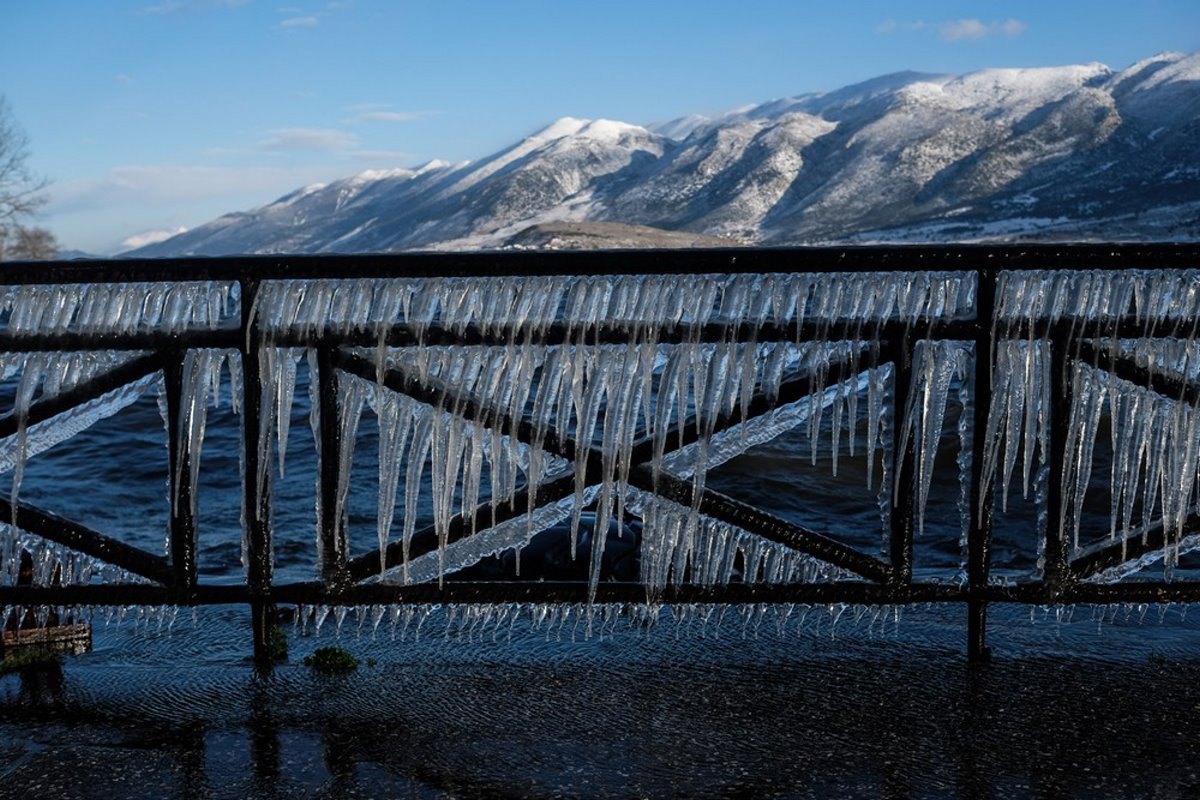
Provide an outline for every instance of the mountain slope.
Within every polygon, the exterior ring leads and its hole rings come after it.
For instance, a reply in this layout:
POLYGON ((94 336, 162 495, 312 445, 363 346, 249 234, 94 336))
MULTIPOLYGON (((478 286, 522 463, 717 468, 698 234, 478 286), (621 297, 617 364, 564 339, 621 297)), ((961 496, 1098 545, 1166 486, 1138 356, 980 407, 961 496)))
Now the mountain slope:
POLYGON ((480 162, 365 173, 326 185, 305 187, 256 210, 230 214, 170 239, 134 251, 139 255, 380 251, 500 246, 532 226, 587 222, 647 226, 753 244, 1012 238, 1195 239, 1200 220, 1200 56, 1166 52, 1116 72, 1101 64, 1031 69, 992 69, 961 76, 897 73, 831 92, 780 99, 710 118, 692 116, 647 128, 614 121, 565 118, 480 162))

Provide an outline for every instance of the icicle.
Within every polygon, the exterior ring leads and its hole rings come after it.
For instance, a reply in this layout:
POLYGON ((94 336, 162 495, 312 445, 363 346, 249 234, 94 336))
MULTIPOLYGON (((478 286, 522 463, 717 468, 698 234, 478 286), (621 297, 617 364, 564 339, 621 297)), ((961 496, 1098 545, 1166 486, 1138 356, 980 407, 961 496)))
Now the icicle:
POLYGON ((377 532, 381 566, 386 564, 386 551, 393 517, 403 455, 413 423, 413 411, 410 401, 392 392, 377 389, 370 397, 379 423, 379 454, 378 458, 379 480, 377 532))
MULTIPOLYGON (((342 374, 338 381, 338 395, 337 414, 339 451, 336 455, 337 461, 337 478, 334 517, 348 538, 348 498, 353 455, 357 431, 366 397, 373 385, 352 375, 342 374)), ((318 548, 320 548, 320 525, 318 525, 318 548)), ((344 541, 338 540, 338 547, 345 545, 344 541)), ((326 454, 322 457, 330 457, 336 454, 326 454)))
POLYGON ((214 406, 219 405, 219 389, 223 365, 227 359, 232 361, 238 358, 236 351, 202 350, 187 351, 183 366, 183 383, 180 401, 180 413, 177 433, 181 447, 180 458, 176 466, 175 485, 182 486, 183 476, 181 472, 183 461, 187 460, 189 464, 188 484, 190 489, 190 512, 195 517, 198 498, 197 486, 210 396, 214 406))
POLYGON ((967 350, 963 344, 951 342, 924 342, 917 347, 913 370, 913 381, 900 440, 905 443, 916 442, 916 477, 918 533, 924 533, 924 514, 932 481, 934 463, 940 440, 950 387, 953 381, 963 379, 965 375, 967 350))
POLYGON ((276 422, 279 477, 283 478, 285 474, 285 461, 297 375, 298 362, 304 351, 299 348, 278 349, 271 365, 274 372, 272 377, 276 382, 274 397, 276 404, 274 412, 276 422))
MULTIPOLYGON (((956 460, 959 476, 959 488, 958 507, 960 519, 960 572, 965 578, 968 568, 968 545, 972 522, 971 515, 972 493, 973 484, 972 473, 974 453, 973 449, 974 377, 964 375, 958 388, 959 408, 959 416, 957 428, 959 440, 959 451, 956 460)), ((972 351, 969 356, 973 365, 978 364, 977 355, 972 351)))

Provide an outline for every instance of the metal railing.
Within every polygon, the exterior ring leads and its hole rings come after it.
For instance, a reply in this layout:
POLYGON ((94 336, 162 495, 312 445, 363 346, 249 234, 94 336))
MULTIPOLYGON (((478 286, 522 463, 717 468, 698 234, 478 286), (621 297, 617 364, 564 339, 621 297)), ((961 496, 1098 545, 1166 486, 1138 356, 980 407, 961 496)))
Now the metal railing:
MULTIPOLYGON (((329 457, 320 462, 322 580, 278 584, 271 573, 271 480, 243 479, 248 566, 244 585, 209 585, 199 581, 186 452, 179 438, 184 358, 191 348, 227 348, 241 352, 245 476, 259 473, 261 345, 311 347, 318 356, 318 394, 323 411, 337 408, 340 375, 357 375, 426 403, 447 405, 468 420, 485 420, 527 444, 534 436, 528 421, 490 409, 448 386, 391 369, 382 375, 353 346, 504 345, 513 333, 495 329, 393 326, 384 333, 323 330, 265 338, 254 313, 260 283, 278 279, 594 275, 952 271, 976 274, 975 318, 924 323, 916 334, 901 322, 881 322, 872 331, 880 345, 878 362, 893 364, 895 419, 901 419, 911 383, 913 338, 975 343, 974 453, 984 452, 991 381, 997 281, 1004 270, 1182 269, 1200 266, 1200 247, 1166 245, 770 249, 285 256, 5 264, 0 273, 0 286, 123 282, 230 281, 240 286, 240 317, 227 326, 203 330, 24 334, 0 333, 0 352, 69 351, 143 351, 139 356, 63 394, 32 404, 25 418, 0 417, 0 439, 159 371, 165 376, 171 501, 169 557, 159 556, 33 506, 0 499, 0 522, 17 522, 23 530, 121 568, 148 582, 59 586, 0 586, 0 606, 190 605, 244 603, 253 609, 255 657, 265 662, 272 607, 278 604, 354 604, 541 602, 646 602, 646 589, 637 583, 602 582, 592 596, 586 583, 493 581, 402 585, 368 581, 400 562, 400 544, 353 559, 346 557, 344 521, 336 514, 337 462, 329 457)), ((1005 586, 989 579, 992 536, 991 491, 982 479, 982 458, 974 458, 965 583, 914 581, 913 445, 895 432, 895 498, 885 560, 706 488, 698 499, 700 513, 840 567, 859 579, 827 583, 702 585, 676 584, 656 593, 656 603, 825 603, 904 604, 927 601, 964 603, 968 610, 968 651, 971 659, 986 659, 986 620, 989 603, 1050 604, 1200 601, 1200 581, 1086 582, 1086 577, 1166 546, 1162 528, 1072 559, 1062 538, 1047 535, 1043 577, 1005 586)), ((1079 357, 1129 382, 1196 404, 1200 387, 1148 370, 1130 358, 1091 347, 1069 321, 1043 321, 1052 363, 1049 531, 1059 529, 1062 466, 1070 408, 1070 360, 1079 357)), ((663 326, 655 341, 801 341, 819 335, 831 340, 850 336, 850 329, 801 322, 785 325, 663 326)), ((689 505, 696 487, 689 481, 650 471, 651 444, 635 445, 628 482, 639 490, 689 505)), ((526 490, 449 521, 450 542, 525 513, 530 501, 526 490)), ((808 378, 784 381, 776 398, 759 394, 718 421, 716 433, 815 392, 808 378)), ((540 442, 545 451, 583 465, 589 480, 600 480, 605 468, 599 449, 557 430, 540 442)), ((550 325, 536 343, 620 343, 631 335, 626 328, 601 324, 584 329, 550 325)), ((576 487, 571 475, 536 487, 539 505, 569 497, 576 487)), ((1145 334, 1137 319, 1088 326, 1088 337, 1145 334)), ((320 450, 338 453, 336 413, 321 413, 320 450)), ((431 527, 413 535, 409 559, 438 548, 438 535, 431 527)), ((687 445, 701 435, 697 425, 682 419, 672 437, 687 445)), ((846 379, 834 366, 826 385, 846 379)))

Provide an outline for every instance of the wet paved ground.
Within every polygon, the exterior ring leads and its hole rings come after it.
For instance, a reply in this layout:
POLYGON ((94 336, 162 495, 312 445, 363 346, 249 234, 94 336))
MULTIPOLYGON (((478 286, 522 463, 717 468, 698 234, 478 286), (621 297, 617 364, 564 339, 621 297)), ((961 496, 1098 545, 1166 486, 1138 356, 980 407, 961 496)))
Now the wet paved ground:
POLYGON ((824 609, 779 624, 770 614, 758 624, 758 637, 738 619, 716 631, 689 618, 679 626, 665 617, 651 632, 619 626, 602 640, 570 642, 570 626, 534 631, 518 624, 512 639, 482 628, 446 639, 444 618, 432 617, 419 642, 392 640, 386 622, 372 635, 346 619, 339 641, 365 660, 355 674, 319 676, 299 663, 305 653, 336 641, 332 619, 316 638, 291 631, 292 660, 263 676, 246 663, 238 610, 213 610, 160 631, 155 625, 97 631, 97 648, 49 675, 0 678, 0 797, 201 798, 478 797, 700 797, 1193 798, 1200 794, 1200 610, 1182 622, 1173 607, 1159 624, 1157 609, 1129 609, 1101 626, 1082 608, 1069 624, 995 608, 993 664, 969 668, 955 639, 961 608, 906 611, 898 626, 844 616, 834 630, 824 609))

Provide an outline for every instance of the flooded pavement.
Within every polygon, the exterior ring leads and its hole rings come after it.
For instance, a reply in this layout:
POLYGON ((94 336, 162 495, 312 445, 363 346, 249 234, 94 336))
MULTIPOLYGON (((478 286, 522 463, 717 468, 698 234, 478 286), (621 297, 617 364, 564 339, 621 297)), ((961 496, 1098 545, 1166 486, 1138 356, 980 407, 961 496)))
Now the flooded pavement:
POLYGON ((585 642, 569 623, 532 629, 527 620, 508 631, 458 625, 438 610, 415 641, 412 631, 345 618, 339 636, 332 618, 319 631, 289 628, 290 659, 266 674, 252 668, 240 609, 213 609, 158 629, 154 621, 97 627, 96 649, 49 674, 0 677, 0 797, 163 798, 520 797, 799 797, 979 798, 1200 797, 1200 703, 1199 612, 1181 620, 1180 609, 1112 608, 1101 621, 1087 608, 1069 615, 996 606, 993 612, 993 663, 970 667, 961 653, 961 608, 906 609, 897 625, 848 608, 835 626, 825 608, 757 619, 728 618, 720 629, 665 612, 654 627, 619 625, 585 642), (363 660, 353 674, 324 676, 301 664, 306 653, 336 642, 363 660))

